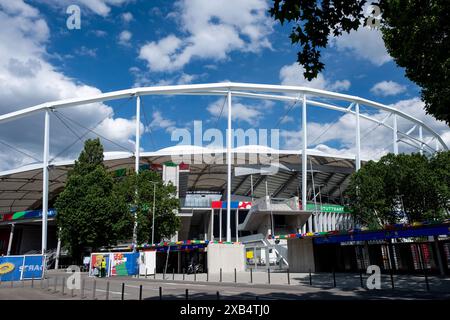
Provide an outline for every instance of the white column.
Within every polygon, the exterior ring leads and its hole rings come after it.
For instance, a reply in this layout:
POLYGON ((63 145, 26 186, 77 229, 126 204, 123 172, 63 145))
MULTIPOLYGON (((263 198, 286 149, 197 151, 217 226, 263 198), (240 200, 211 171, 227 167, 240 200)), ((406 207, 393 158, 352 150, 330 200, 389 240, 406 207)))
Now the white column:
MULTIPOLYGON (((137 96, 136 103, 136 122, 135 145, 135 171, 137 175, 139 173, 140 153, 140 96, 137 96)), ((133 251, 134 253, 136 251, 137 239, 137 228, 138 224, 137 219, 137 207, 134 213, 134 214, 134 216, 133 237, 132 241, 133 251)), ((153 230, 151 234, 154 234, 153 230)), ((137 193, 137 188, 136 190, 136 195, 137 193)))
POLYGON ((12 246, 13 238, 15 226, 14 222, 13 224, 11 224, 10 234, 7 250, 7 255, 8 257, 11 253, 11 250, 12 246))
POLYGON ((61 231, 61 228, 59 228, 58 238, 57 245, 56 255, 55 264, 55 269, 56 271, 59 267, 59 262, 61 247, 61 239, 60 235, 61 231))
POLYGON ((396 156, 398 153, 398 139, 397 135, 398 131, 397 126, 397 116, 394 112, 393 119, 393 151, 396 156))
POLYGON ((355 162, 356 170, 358 171, 361 167, 361 149, 360 142, 361 144, 360 133, 360 122, 359 105, 357 102, 355 106, 356 124, 356 157, 355 162))
POLYGON ((139 172, 140 154, 140 107, 141 103, 140 96, 137 96, 136 103, 136 119, 135 148, 135 172, 137 173, 139 172))
POLYGON ((239 240, 238 232, 239 218, 239 209, 240 208, 236 209, 236 216, 235 214, 236 220, 236 242, 240 241, 239 240))
POLYGON ((220 208, 219 213, 219 240, 222 241, 222 208, 220 208))
POLYGON ((422 156, 423 152, 423 131, 422 126, 419 126, 419 138, 421 143, 420 144, 420 153, 422 156))
MULTIPOLYGON (((307 207, 307 112, 306 99, 306 95, 303 95, 302 114, 302 210, 306 211, 307 207)), ((306 231, 306 228, 303 229, 306 231)))
POLYGON ((49 144, 50 114, 48 108, 45 111, 44 137, 43 163, 43 177, 42 212, 42 244, 41 248, 42 250, 42 254, 45 254, 47 247, 47 228, 48 206, 48 201, 49 179, 48 165, 49 159, 49 144))
POLYGON ((227 209, 226 232, 226 241, 231 243, 231 224, 230 220, 231 216, 231 169, 232 171, 231 164, 232 161, 231 156, 231 147, 232 143, 231 138, 232 137, 231 132, 231 121, 232 117, 231 98, 231 91, 228 91, 228 117, 227 140, 227 209))
POLYGON ((213 241, 214 241, 214 209, 211 209, 211 231, 210 240, 213 241))

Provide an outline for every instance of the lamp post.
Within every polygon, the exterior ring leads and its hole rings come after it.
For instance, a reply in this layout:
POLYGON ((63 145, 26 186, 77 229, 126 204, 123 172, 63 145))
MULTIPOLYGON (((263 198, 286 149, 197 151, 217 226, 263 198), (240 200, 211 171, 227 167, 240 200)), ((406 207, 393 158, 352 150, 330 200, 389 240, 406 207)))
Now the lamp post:
POLYGON ((156 189, 156 182, 150 182, 153 183, 154 190, 153 197, 153 202, 152 219, 152 247, 154 244, 154 236, 155 218, 155 207, 156 189))

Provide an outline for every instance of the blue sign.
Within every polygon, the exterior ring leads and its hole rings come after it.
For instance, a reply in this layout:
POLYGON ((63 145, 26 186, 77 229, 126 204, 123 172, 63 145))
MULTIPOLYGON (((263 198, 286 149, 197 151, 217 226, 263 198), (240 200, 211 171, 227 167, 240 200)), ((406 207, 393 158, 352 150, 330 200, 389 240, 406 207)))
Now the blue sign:
POLYGON ((28 279, 38 279, 42 278, 44 272, 44 268, 45 258, 43 255, 29 255, 25 256, 8 256, 0 257, 0 281, 18 281, 28 279))

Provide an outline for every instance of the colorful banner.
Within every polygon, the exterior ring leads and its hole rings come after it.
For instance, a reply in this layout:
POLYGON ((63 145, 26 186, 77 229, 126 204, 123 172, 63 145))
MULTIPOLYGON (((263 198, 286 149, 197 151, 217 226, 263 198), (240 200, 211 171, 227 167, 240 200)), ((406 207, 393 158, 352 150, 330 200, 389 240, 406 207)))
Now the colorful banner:
POLYGON ((89 269, 89 276, 101 276, 102 268, 102 262, 104 258, 106 263, 105 273, 105 277, 109 277, 110 263, 110 253, 92 253, 91 256, 90 264, 89 269))
POLYGON ((129 276, 138 274, 139 260, 139 253, 111 253, 112 259, 111 272, 111 276, 129 276))
MULTIPOLYGON (((251 202, 241 201, 231 201, 230 206, 231 209, 250 209, 252 205, 252 203, 251 202)), ((226 209, 227 207, 227 201, 212 201, 211 204, 211 208, 216 209, 226 209)))
POLYGON ((27 255, 25 256, 8 256, 0 257, 0 281, 17 281, 31 279, 42 279, 44 272, 45 256, 41 255, 27 255))
MULTIPOLYGON (((9 214, 5 214, 1 217, 0 221, 10 221, 26 219, 37 219, 42 218, 42 210, 33 210, 31 211, 22 211, 9 214)), ((54 209, 49 209, 48 212, 48 217, 52 217, 56 216, 56 210, 54 209)))

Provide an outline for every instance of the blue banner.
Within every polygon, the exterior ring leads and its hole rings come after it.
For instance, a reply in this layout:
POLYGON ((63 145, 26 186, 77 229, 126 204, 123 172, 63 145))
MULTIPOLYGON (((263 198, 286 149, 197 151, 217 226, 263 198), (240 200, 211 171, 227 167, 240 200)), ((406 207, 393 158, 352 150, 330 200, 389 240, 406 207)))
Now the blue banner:
POLYGON ((27 256, 8 256, 0 257, 0 281, 18 281, 28 279, 39 279, 43 277, 45 258, 41 255, 31 255, 27 256))
POLYGON ((38 279, 42 278, 44 270, 44 266, 45 260, 44 256, 40 255, 42 256, 25 256, 24 260, 23 269, 22 279, 38 279))

